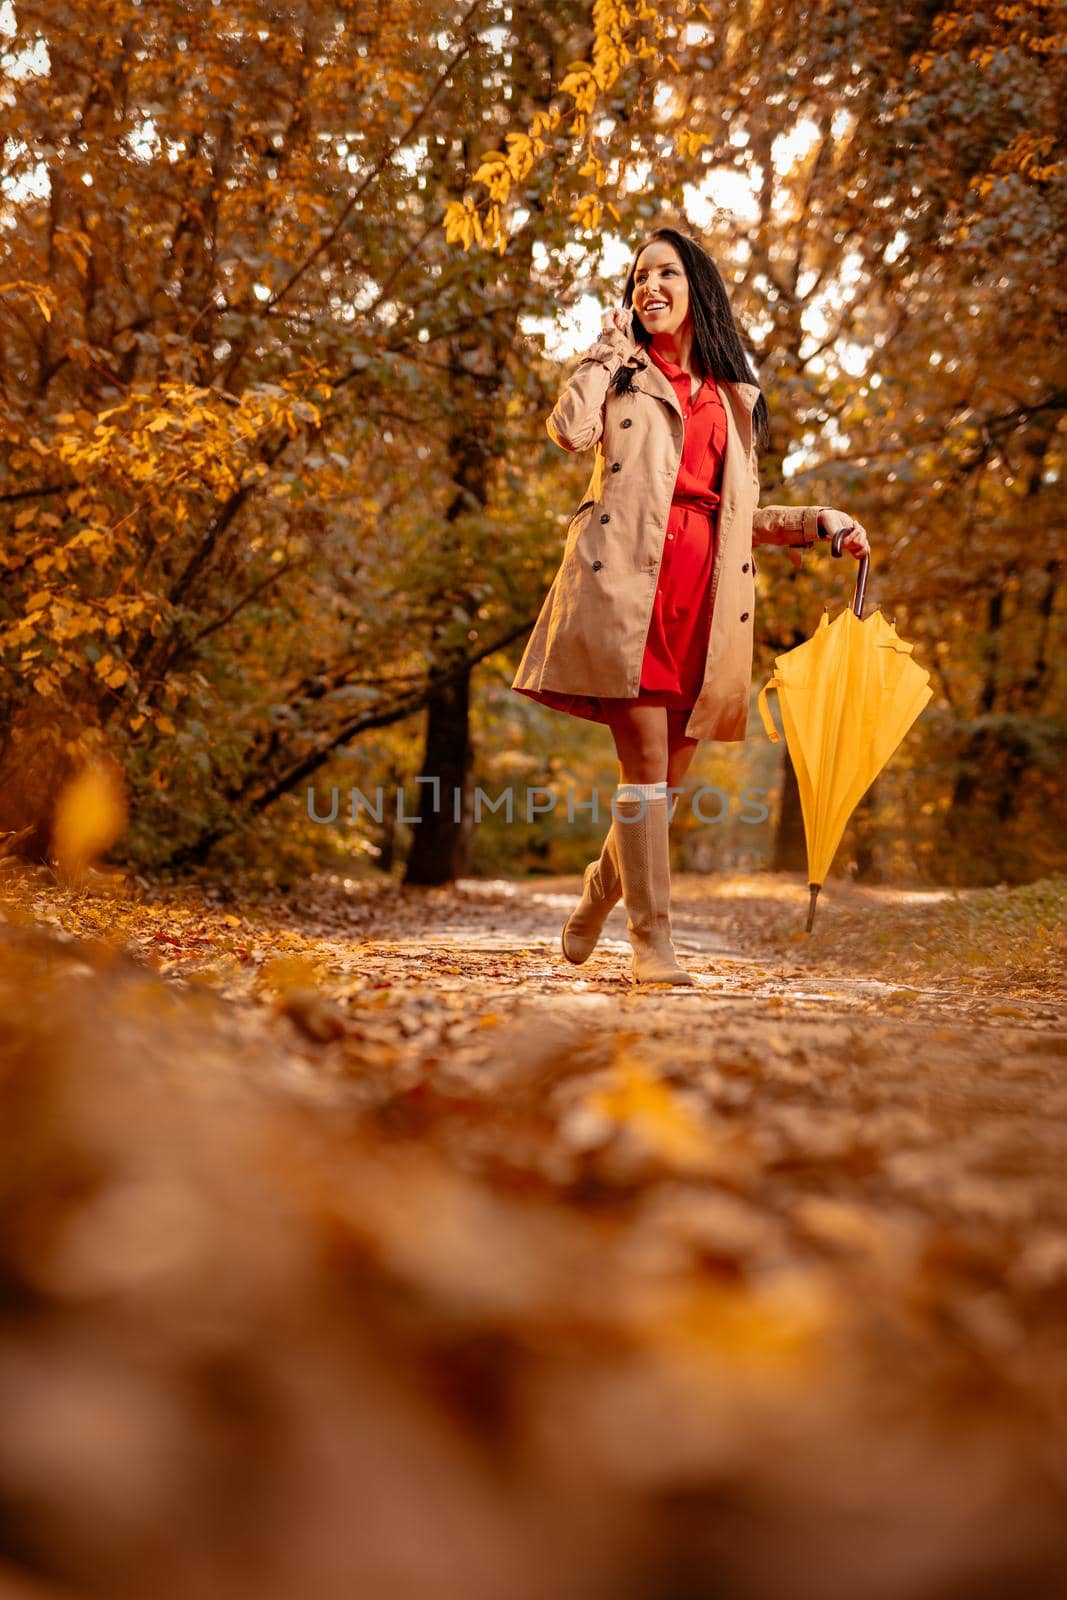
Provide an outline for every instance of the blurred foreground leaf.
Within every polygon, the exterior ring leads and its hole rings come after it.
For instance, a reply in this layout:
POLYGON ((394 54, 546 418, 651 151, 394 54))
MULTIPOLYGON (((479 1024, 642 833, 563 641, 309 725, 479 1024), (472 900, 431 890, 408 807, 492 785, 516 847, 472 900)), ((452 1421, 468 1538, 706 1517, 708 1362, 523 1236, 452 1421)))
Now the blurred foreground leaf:
POLYGON ((111 847, 123 831, 128 818, 121 770, 113 761, 97 760, 86 765, 64 788, 57 803, 54 828, 54 849, 57 863, 65 873, 75 877, 111 847))

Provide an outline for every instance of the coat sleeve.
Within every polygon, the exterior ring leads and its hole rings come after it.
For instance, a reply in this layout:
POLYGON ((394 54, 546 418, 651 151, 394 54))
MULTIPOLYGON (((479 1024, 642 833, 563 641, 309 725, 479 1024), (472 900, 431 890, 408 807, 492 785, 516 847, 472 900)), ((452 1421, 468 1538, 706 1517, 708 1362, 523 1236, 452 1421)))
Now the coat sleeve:
POLYGON ((619 329, 612 328, 601 333, 597 340, 581 357, 573 374, 566 384, 546 422, 548 435, 559 447, 569 452, 578 452, 588 449, 600 439, 603 431, 603 410, 609 382, 624 360, 636 347, 633 341, 619 329))
POLYGON ((760 488, 756 454, 754 450, 751 458, 754 495, 753 531, 752 546, 771 545, 806 548, 818 542, 818 520, 820 512, 833 508, 820 506, 795 506, 773 505, 759 507, 760 488))

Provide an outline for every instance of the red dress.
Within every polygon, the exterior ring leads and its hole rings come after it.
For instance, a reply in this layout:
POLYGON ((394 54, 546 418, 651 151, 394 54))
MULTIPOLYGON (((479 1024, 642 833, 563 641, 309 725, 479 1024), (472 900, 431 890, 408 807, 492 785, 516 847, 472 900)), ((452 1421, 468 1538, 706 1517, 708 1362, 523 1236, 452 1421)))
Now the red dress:
POLYGON ((711 580, 716 546, 718 510, 727 436, 726 413, 714 379, 706 378, 693 399, 689 374, 649 345, 649 355, 675 388, 685 421, 682 455, 667 521, 660 572, 642 664, 638 702, 690 710, 702 689, 711 622, 711 580))

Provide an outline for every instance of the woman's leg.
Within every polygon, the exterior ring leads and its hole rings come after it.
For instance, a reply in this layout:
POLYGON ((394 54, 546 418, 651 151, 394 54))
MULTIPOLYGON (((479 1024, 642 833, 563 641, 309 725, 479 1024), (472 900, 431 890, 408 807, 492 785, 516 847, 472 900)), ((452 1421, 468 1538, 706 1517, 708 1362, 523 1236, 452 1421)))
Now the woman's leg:
MULTIPOLYGON (((620 763, 620 782, 660 781, 633 777, 633 772, 658 771, 658 722, 666 717, 667 753, 668 821, 673 819, 679 796, 670 792, 679 789, 699 742, 685 737, 684 730, 690 712, 651 707, 634 707, 632 702, 622 701, 617 704, 623 715, 613 714, 620 732, 615 741, 620 763), (626 713, 638 712, 635 729, 634 718, 626 713)), ((581 964, 593 953, 608 918, 622 893, 616 846, 617 826, 612 818, 599 856, 585 868, 581 901, 565 923, 562 935, 563 954, 574 964, 581 964)))
POLYGON ((602 699, 601 704, 615 744, 620 766, 620 781, 641 784, 666 781, 668 768, 668 720, 671 714, 665 708, 638 704, 631 700, 602 699))
POLYGON ((601 700, 613 736, 620 765, 620 782, 643 783, 666 781, 670 787, 679 786, 696 752, 699 741, 685 736, 685 728, 690 716, 689 711, 635 704, 631 701, 601 700))
POLYGON ((612 833, 627 915, 627 929, 633 952, 632 971, 635 982, 689 984, 695 981, 678 964, 671 939, 667 785, 669 755, 668 714, 665 708, 606 701, 601 702, 616 745, 620 766, 620 786, 613 803, 612 833), (625 787, 630 784, 661 790, 625 796, 625 787))
POLYGON ((668 753, 667 778, 669 799, 681 788, 683 780, 695 754, 699 741, 686 737, 684 731, 690 712, 668 710, 668 753))
MULTIPOLYGON (((633 700, 600 700, 616 745, 620 768, 620 783, 653 783, 665 781, 667 769, 667 713, 664 707, 634 705, 633 700)), ((595 948, 611 910, 623 894, 616 841, 619 825, 612 811, 605 840, 598 858, 584 870, 582 897, 562 928, 561 945, 565 958, 577 965, 586 961, 595 948)))

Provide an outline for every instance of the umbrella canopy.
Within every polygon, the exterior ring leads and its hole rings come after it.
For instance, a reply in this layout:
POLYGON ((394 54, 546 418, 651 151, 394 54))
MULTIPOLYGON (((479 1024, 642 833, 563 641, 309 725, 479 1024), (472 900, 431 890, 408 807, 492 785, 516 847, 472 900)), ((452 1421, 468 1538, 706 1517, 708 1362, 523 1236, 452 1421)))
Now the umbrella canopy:
POLYGON ((767 700, 768 690, 776 689, 787 743, 798 781, 808 852, 810 898, 807 931, 812 929, 817 895, 853 810, 932 697, 928 673, 912 659, 912 645, 900 639, 891 623, 878 610, 862 620, 850 606, 831 622, 825 611, 814 635, 802 645, 775 659, 775 672, 761 690, 757 701, 765 729, 772 741, 779 741, 767 700))

